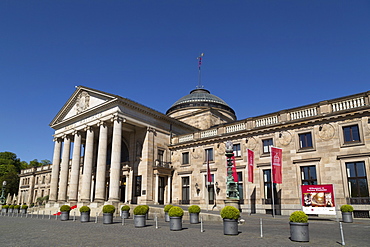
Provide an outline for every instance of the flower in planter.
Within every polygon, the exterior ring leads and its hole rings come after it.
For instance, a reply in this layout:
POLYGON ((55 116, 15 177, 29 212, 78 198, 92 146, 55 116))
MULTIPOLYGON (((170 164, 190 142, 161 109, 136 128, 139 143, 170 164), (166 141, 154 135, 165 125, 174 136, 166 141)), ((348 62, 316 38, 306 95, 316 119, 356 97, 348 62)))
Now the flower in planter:
POLYGON ((220 214, 223 219, 233 219, 237 220, 240 216, 240 211, 236 208, 232 206, 226 206, 221 210, 220 214))
POLYGON ((297 211, 293 212, 290 216, 289 220, 291 221, 289 222, 302 223, 307 223, 308 221, 308 216, 302 211, 297 211))
POLYGON ((104 205, 103 208, 103 213, 112 213, 112 215, 115 211, 115 207, 112 205, 104 205))
POLYGON ((21 209, 28 209, 28 206, 25 204, 21 206, 21 209))
POLYGON ((83 206, 78 210, 82 213, 90 212, 90 208, 87 206, 83 206))
POLYGON ((124 205, 121 207, 121 211, 129 211, 130 210, 130 206, 126 205, 124 205))
POLYGON ((134 215, 145 215, 148 211, 148 207, 145 206, 147 205, 140 205, 135 207, 133 213, 134 211, 134 215))
POLYGON ((183 209, 177 206, 173 206, 173 208, 172 206, 168 213, 170 217, 182 217, 184 213, 183 209))
POLYGON ((72 208, 68 205, 63 205, 60 207, 60 211, 63 212, 69 212, 71 209, 72 208))
POLYGON ((201 210, 199 206, 197 205, 192 205, 188 208, 188 212, 191 213, 200 213, 201 210))
POLYGON ((353 212, 354 209, 353 206, 345 204, 346 205, 342 205, 340 208, 341 212, 353 212))
POLYGON ((170 204, 166 205, 164 208, 164 212, 165 212, 169 213, 167 212, 174 206, 170 204))

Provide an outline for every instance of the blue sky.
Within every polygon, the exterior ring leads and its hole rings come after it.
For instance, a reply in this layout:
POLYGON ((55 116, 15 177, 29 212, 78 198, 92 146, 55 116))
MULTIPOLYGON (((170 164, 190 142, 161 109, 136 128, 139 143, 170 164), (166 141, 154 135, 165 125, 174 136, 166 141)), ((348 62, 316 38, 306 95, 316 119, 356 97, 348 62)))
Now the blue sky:
POLYGON ((0 108, 0 151, 12 151, 23 161, 52 159, 53 145, 52 137, 53 131, 48 125, 73 92, 76 85, 82 85, 125 97, 164 113, 177 100, 188 93, 198 85, 197 57, 201 52, 205 53, 202 66, 202 83, 204 87, 227 102, 236 112, 238 120, 370 90, 370 1, 312 0, 246 0, 242 1, 196 0, 120 0, 51 1, 45 0, 1 0, 0 5, 0 83, 1 87, 0 108))

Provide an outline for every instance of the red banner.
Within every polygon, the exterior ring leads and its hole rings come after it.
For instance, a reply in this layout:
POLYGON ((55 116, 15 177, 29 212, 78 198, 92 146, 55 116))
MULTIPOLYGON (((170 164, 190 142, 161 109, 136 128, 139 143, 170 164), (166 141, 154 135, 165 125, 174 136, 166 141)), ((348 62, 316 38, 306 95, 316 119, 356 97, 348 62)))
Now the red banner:
POLYGON ((254 180, 254 172, 253 174, 254 166, 254 152, 251 150, 247 149, 247 153, 248 159, 247 157, 248 163, 247 161, 248 165, 248 182, 252 182, 253 184, 254 180))
POLYGON ((273 183, 282 183, 282 149, 273 147, 271 147, 271 159, 272 169, 273 183))
POLYGON ((234 180, 234 182, 238 182, 239 180, 238 181, 238 176, 236 168, 236 165, 235 156, 232 156, 233 165, 232 166, 232 173, 234 180))
POLYGON ((334 188, 332 184, 327 184, 325 185, 301 185, 302 197, 302 201, 303 211, 307 214, 329 214, 334 215, 336 214, 335 205, 334 192, 334 188))
MULTIPOLYGON (((207 156, 207 182, 211 182, 210 183, 212 182, 212 178, 210 169, 209 164, 209 160, 207 156)), ((207 155, 208 157, 208 152, 207 155)))

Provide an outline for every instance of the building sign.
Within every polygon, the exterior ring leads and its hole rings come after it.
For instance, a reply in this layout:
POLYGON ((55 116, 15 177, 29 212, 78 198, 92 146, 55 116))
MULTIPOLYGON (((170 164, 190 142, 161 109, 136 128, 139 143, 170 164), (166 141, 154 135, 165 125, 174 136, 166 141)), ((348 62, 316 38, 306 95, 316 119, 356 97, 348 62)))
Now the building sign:
POLYGON ((302 197, 302 203, 303 211, 307 214, 321 214, 334 215, 336 214, 334 196, 334 190, 332 184, 325 185, 301 185, 302 197))

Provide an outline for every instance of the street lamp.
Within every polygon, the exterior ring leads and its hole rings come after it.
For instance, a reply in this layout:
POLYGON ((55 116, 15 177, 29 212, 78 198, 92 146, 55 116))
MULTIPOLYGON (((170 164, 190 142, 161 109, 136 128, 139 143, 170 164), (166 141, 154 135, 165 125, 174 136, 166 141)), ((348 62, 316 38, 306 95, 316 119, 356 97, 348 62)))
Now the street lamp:
POLYGON ((6 187, 6 183, 7 185, 6 181, 3 181, 2 186, 2 193, 0 199, 0 204, 3 205, 6 203, 6 199, 4 195, 4 191, 6 187))
POLYGON ((234 156, 233 149, 233 144, 230 140, 225 143, 226 147, 226 154, 225 154, 227 158, 227 180, 226 195, 227 199, 235 200, 239 200, 239 192, 237 187, 237 183, 234 180, 233 173, 232 169, 233 163, 232 157, 234 156))

